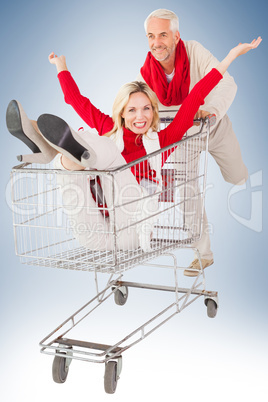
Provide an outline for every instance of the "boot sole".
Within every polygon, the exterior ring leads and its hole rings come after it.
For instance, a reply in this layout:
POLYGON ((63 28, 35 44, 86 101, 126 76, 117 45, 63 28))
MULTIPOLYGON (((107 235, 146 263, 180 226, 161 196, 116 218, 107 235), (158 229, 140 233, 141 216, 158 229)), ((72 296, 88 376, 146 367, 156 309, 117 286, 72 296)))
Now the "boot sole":
POLYGON ((18 104, 15 100, 12 100, 9 104, 7 109, 6 116, 6 124, 9 131, 12 135, 19 139, 23 142, 30 148, 33 153, 38 153, 42 152, 40 150, 35 143, 28 138, 24 132, 23 129, 20 112, 18 104))
POLYGON ((56 149, 63 154, 67 153, 69 157, 77 163, 81 163, 81 158, 83 153, 88 150, 78 143, 73 136, 70 128, 66 122, 62 119, 54 115, 44 114, 39 117, 37 121, 38 127, 42 134, 49 143, 56 149))

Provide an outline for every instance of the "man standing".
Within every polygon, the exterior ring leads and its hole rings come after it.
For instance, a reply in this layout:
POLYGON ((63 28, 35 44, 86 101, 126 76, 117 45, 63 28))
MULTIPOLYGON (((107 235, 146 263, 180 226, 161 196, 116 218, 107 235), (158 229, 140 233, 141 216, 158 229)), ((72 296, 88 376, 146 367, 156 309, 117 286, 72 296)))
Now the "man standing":
MULTIPOLYGON (((144 25, 149 44, 150 50, 141 71, 141 75, 136 79, 145 81, 156 94, 158 98, 161 115, 173 117, 190 90, 201 79, 214 67, 219 63, 213 55, 199 43, 195 41, 182 41, 180 37, 178 17, 170 10, 160 9, 151 13, 147 18, 144 25)), ((226 72, 222 80, 207 97, 204 104, 196 114, 196 118, 203 118, 210 114, 216 114, 216 124, 210 133, 208 150, 217 163, 225 180, 236 185, 245 183, 248 177, 248 171, 243 162, 239 144, 234 132, 230 121, 226 113, 234 99, 237 88, 233 78, 226 72)), ((213 264, 213 254, 210 248, 209 228, 207 220, 206 213, 204 213, 204 221, 202 234, 199 241, 192 245, 199 250, 203 269, 213 264)), ((197 257, 183 273, 188 276, 196 276, 200 267, 199 261, 197 257)))

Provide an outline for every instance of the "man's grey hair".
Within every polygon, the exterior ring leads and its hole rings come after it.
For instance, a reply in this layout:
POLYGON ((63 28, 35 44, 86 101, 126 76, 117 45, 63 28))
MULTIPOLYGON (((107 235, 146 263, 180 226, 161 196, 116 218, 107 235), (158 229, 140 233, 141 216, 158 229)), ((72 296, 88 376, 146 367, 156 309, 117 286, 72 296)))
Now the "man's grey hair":
POLYGON ((170 28, 173 33, 179 31, 179 20, 177 15, 173 12, 169 10, 165 9, 159 9, 154 11, 145 19, 144 26, 146 34, 147 34, 148 23, 151 18, 155 18, 164 19, 170 20, 170 28))

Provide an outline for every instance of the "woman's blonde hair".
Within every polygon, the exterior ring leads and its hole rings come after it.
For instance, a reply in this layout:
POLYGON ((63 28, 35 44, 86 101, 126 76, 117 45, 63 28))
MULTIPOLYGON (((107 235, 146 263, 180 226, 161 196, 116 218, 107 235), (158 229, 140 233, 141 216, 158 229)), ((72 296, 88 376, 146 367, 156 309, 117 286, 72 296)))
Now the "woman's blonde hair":
POLYGON ((159 127, 159 122, 158 105, 157 98, 155 94, 149 87, 146 83, 138 81, 133 81, 122 86, 118 92, 114 101, 112 112, 112 118, 114 122, 114 126, 112 130, 106 134, 110 135, 114 133, 119 129, 125 126, 124 119, 122 116, 124 109, 128 102, 131 95, 135 93, 142 93, 146 95, 149 99, 151 103, 153 112, 153 118, 152 122, 151 127, 153 131, 158 131, 159 127))

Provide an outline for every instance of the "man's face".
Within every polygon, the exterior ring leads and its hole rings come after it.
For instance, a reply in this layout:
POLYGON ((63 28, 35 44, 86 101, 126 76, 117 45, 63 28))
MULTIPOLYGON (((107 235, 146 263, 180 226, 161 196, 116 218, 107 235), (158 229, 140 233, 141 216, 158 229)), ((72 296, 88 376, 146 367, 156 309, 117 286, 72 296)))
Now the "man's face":
POLYGON ((150 49, 153 56, 159 61, 168 61, 171 55, 175 52, 176 46, 180 39, 180 35, 178 31, 174 34, 170 29, 170 20, 155 18, 154 17, 149 20, 147 30, 147 35, 150 49))

